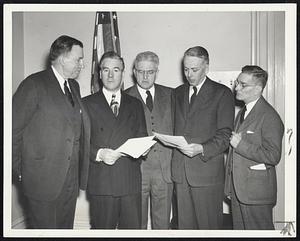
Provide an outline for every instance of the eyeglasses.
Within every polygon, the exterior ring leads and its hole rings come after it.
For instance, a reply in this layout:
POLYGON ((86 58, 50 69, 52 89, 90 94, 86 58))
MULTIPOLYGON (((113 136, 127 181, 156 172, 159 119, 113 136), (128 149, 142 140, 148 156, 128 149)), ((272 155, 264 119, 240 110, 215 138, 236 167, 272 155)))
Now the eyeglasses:
POLYGON ((239 84, 242 88, 244 88, 252 86, 257 86, 254 84, 248 84, 241 82, 240 83, 237 79, 235 82, 235 86, 236 88, 239 84))
POLYGON ((152 75, 158 71, 156 70, 142 70, 136 69, 137 73, 141 75, 145 75, 144 74, 148 75, 152 75))

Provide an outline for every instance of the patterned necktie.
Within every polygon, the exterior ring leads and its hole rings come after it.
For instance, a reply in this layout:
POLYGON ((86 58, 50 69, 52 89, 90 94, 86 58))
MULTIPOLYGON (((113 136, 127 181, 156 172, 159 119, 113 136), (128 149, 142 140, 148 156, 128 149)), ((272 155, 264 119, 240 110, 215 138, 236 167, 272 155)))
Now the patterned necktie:
POLYGON ((153 106, 153 101, 152 96, 149 90, 147 90, 146 93, 147 94, 146 103, 147 106, 150 111, 151 112, 152 112, 153 106))
POLYGON ((193 90, 194 92, 193 93, 190 100, 190 105, 191 107, 194 102, 197 95, 197 89, 194 85, 193 90))
POLYGON ((117 95, 113 94, 112 97, 111 101, 110 106, 114 115, 117 117, 118 115, 118 109, 119 105, 118 107, 118 102, 115 100, 116 96, 117 95))
POLYGON ((65 79, 64 86, 64 90, 65 94, 73 107, 74 107, 74 101, 71 93, 68 87, 67 82, 65 79))
POLYGON ((244 120, 245 113, 247 109, 246 110, 246 106, 244 106, 241 112, 240 119, 240 124, 242 124, 244 120))

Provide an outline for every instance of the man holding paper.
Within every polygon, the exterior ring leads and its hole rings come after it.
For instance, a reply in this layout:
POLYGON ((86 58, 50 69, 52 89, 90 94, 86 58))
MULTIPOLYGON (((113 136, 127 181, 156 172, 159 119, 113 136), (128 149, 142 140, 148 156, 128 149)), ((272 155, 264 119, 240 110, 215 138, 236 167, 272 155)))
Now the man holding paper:
POLYGON ((139 229, 141 226, 141 173, 140 168, 141 160, 126 156, 115 150, 131 138, 134 138, 147 136, 147 132, 144 114, 142 104, 137 99, 126 94, 120 90, 123 81, 124 67, 124 61, 116 52, 105 52, 101 58, 99 63, 100 77, 103 83, 103 87, 100 91, 85 98, 84 99, 91 121, 91 129, 90 172, 88 182, 88 190, 90 205, 91 223, 92 229, 139 229))
MULTIPOLYGON (((147 131, 149 136, 153 135, 153 131, 156 131, 172 135, 173 133, 173 120, 172 89, 155 83, 158 73, 159 58, 155 53, 148 51, 137 54, 135 61, 133 73, 138 83, 127 90, 127 93, 139 99, 143 103, 143 107, 146 119, 147 131)), ((173 187, 171 176, 171 161, 172 149, 161 144, 157 143, 149 152, 146 159, 142 163, 141 167, 142 173, 142 229, 147 229, 148 217, 148 203, 150 198, 151 204, 151 217, 152 229, 169 229, 170 219, 171 202, 173 187)))
POLYGON ((179 229, 222 229, 222 210, 224 179, 224 153, 227 149, 229 145, 229 139, 233 128, 234 114, 234 100, 233 95, 230 89, 209 79, 206 75, 208 71, 209 62, 209 58, 207 50, 199 45, 188 49, 185 53, 183 60, 184 73, 188 82, 175 89, 175 99, 176 103, 175 112, 175 135, 184 137, 189 144, 180 145, 175 149, 172 161, 172 178, 175 182, 178 202, 178 221, 179 229))
POLYGON ((230 197, 231 201, 233 221, 233 229, 259 230, 274 229, 272 214, 272 208, 276 204, 277 192, 276 173, 275 166, 279 163, 281 156, 282 140, 284 127, 280 117, 271 105, 266 101, 262 95, 263 90, 266 84, 268 76, 267 72, 258 66, 244 66, 241 73, 238 77, 235 88, 237 99, 243 101, 245 105, 238 114, 235 123, 235 128, 230 141, 231 147, 227 158, 226 169, 225 194, 230 197))

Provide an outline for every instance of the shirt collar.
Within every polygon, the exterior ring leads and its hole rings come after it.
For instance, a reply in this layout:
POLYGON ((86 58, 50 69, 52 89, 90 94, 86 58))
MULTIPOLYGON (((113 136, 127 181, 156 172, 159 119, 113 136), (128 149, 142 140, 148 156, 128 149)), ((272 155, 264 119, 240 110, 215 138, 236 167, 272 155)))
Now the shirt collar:
MULTIPOLYGON (((204 80, 196 86, 195 86, 197 89, 197 94, 198 94, 200 90, 207 78, 206 75, 204 79, 204 80)), ((190 84, 189 89, 189 97, 191 97, 194 92, 193 89, 194 86, 191 86, 190 84)))
POLYGON ((244 117, 245 119, 247 115, 248 115, 255 105, 260 97, 256 99, 257 100, 252 101, 247 104, 246 105, 246 111, 244 117))
MULTIPOLYGON (((60 86, 63 92, 64 92, 64 84, 65 80, 59 73, 52 64, 51 67, 57 80, 58 80, 60 86)), ((68 87, 70 90, 70 87, 68 81, 67 82, 68 87)))
POLYGON ((112 95, 114 94, 116 95, 115 99, 119 104, 120 106, 121 100, 121 91, 120 89, 116 92, 115 93, 110 91, 103 87, 102 90, 103 93, 109 105, 110 105, 112 99, 112 95))
MULTIPOLYGON (((145 104, 146 102, 147 95, 146 91, 148 90, 141 88, 137 83, 137 88, 144 102, 145 104)), ((149 89, 148 89, 150 92, 152 96, 152 100, 154 101, 155 89, 155 85, 154 85, 149 89)))

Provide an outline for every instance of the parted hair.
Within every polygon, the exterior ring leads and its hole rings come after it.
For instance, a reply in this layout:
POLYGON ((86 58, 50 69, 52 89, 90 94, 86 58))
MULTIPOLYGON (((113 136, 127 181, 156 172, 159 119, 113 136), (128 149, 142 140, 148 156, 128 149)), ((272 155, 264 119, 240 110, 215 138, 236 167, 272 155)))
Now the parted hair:
POLYGON ((260 67, 255 65, 247 65, 243 67, 241 71, 243 72, 241 73, 245 73, 251 75, 252 75, 253 78, 264 88, 266 85, 268 77, 268 73, 260 67))
POLYGON ((125 64, 123 58, 117 53, 113 51, 110 51, 106 52, 102 55, 100 60, 99 63, 99 69, 101 69, 101 65, 104 59, 108 58, 120 60, 122 64, 123 70, 122 68, 122 72, 125 68, 125 64))
POLYGON ((59 37, 52 43, 50 50, 49 58, 51 62, 55 61, 60 55, 70 52, 73 46, 76 45, 81 46, 79 47, 83 48, 83 46, 82 42, 72 37, 65 35, 63 35, 59 37))
POLYGON ((196 47, 192 47, 186 50, 184 54, 184 57, 188 56, 192 56, 204 59, 207 63, 208 65, 209 63, 209 55, 207 50, 203 47, 199 46, 194 46, 196 47))

